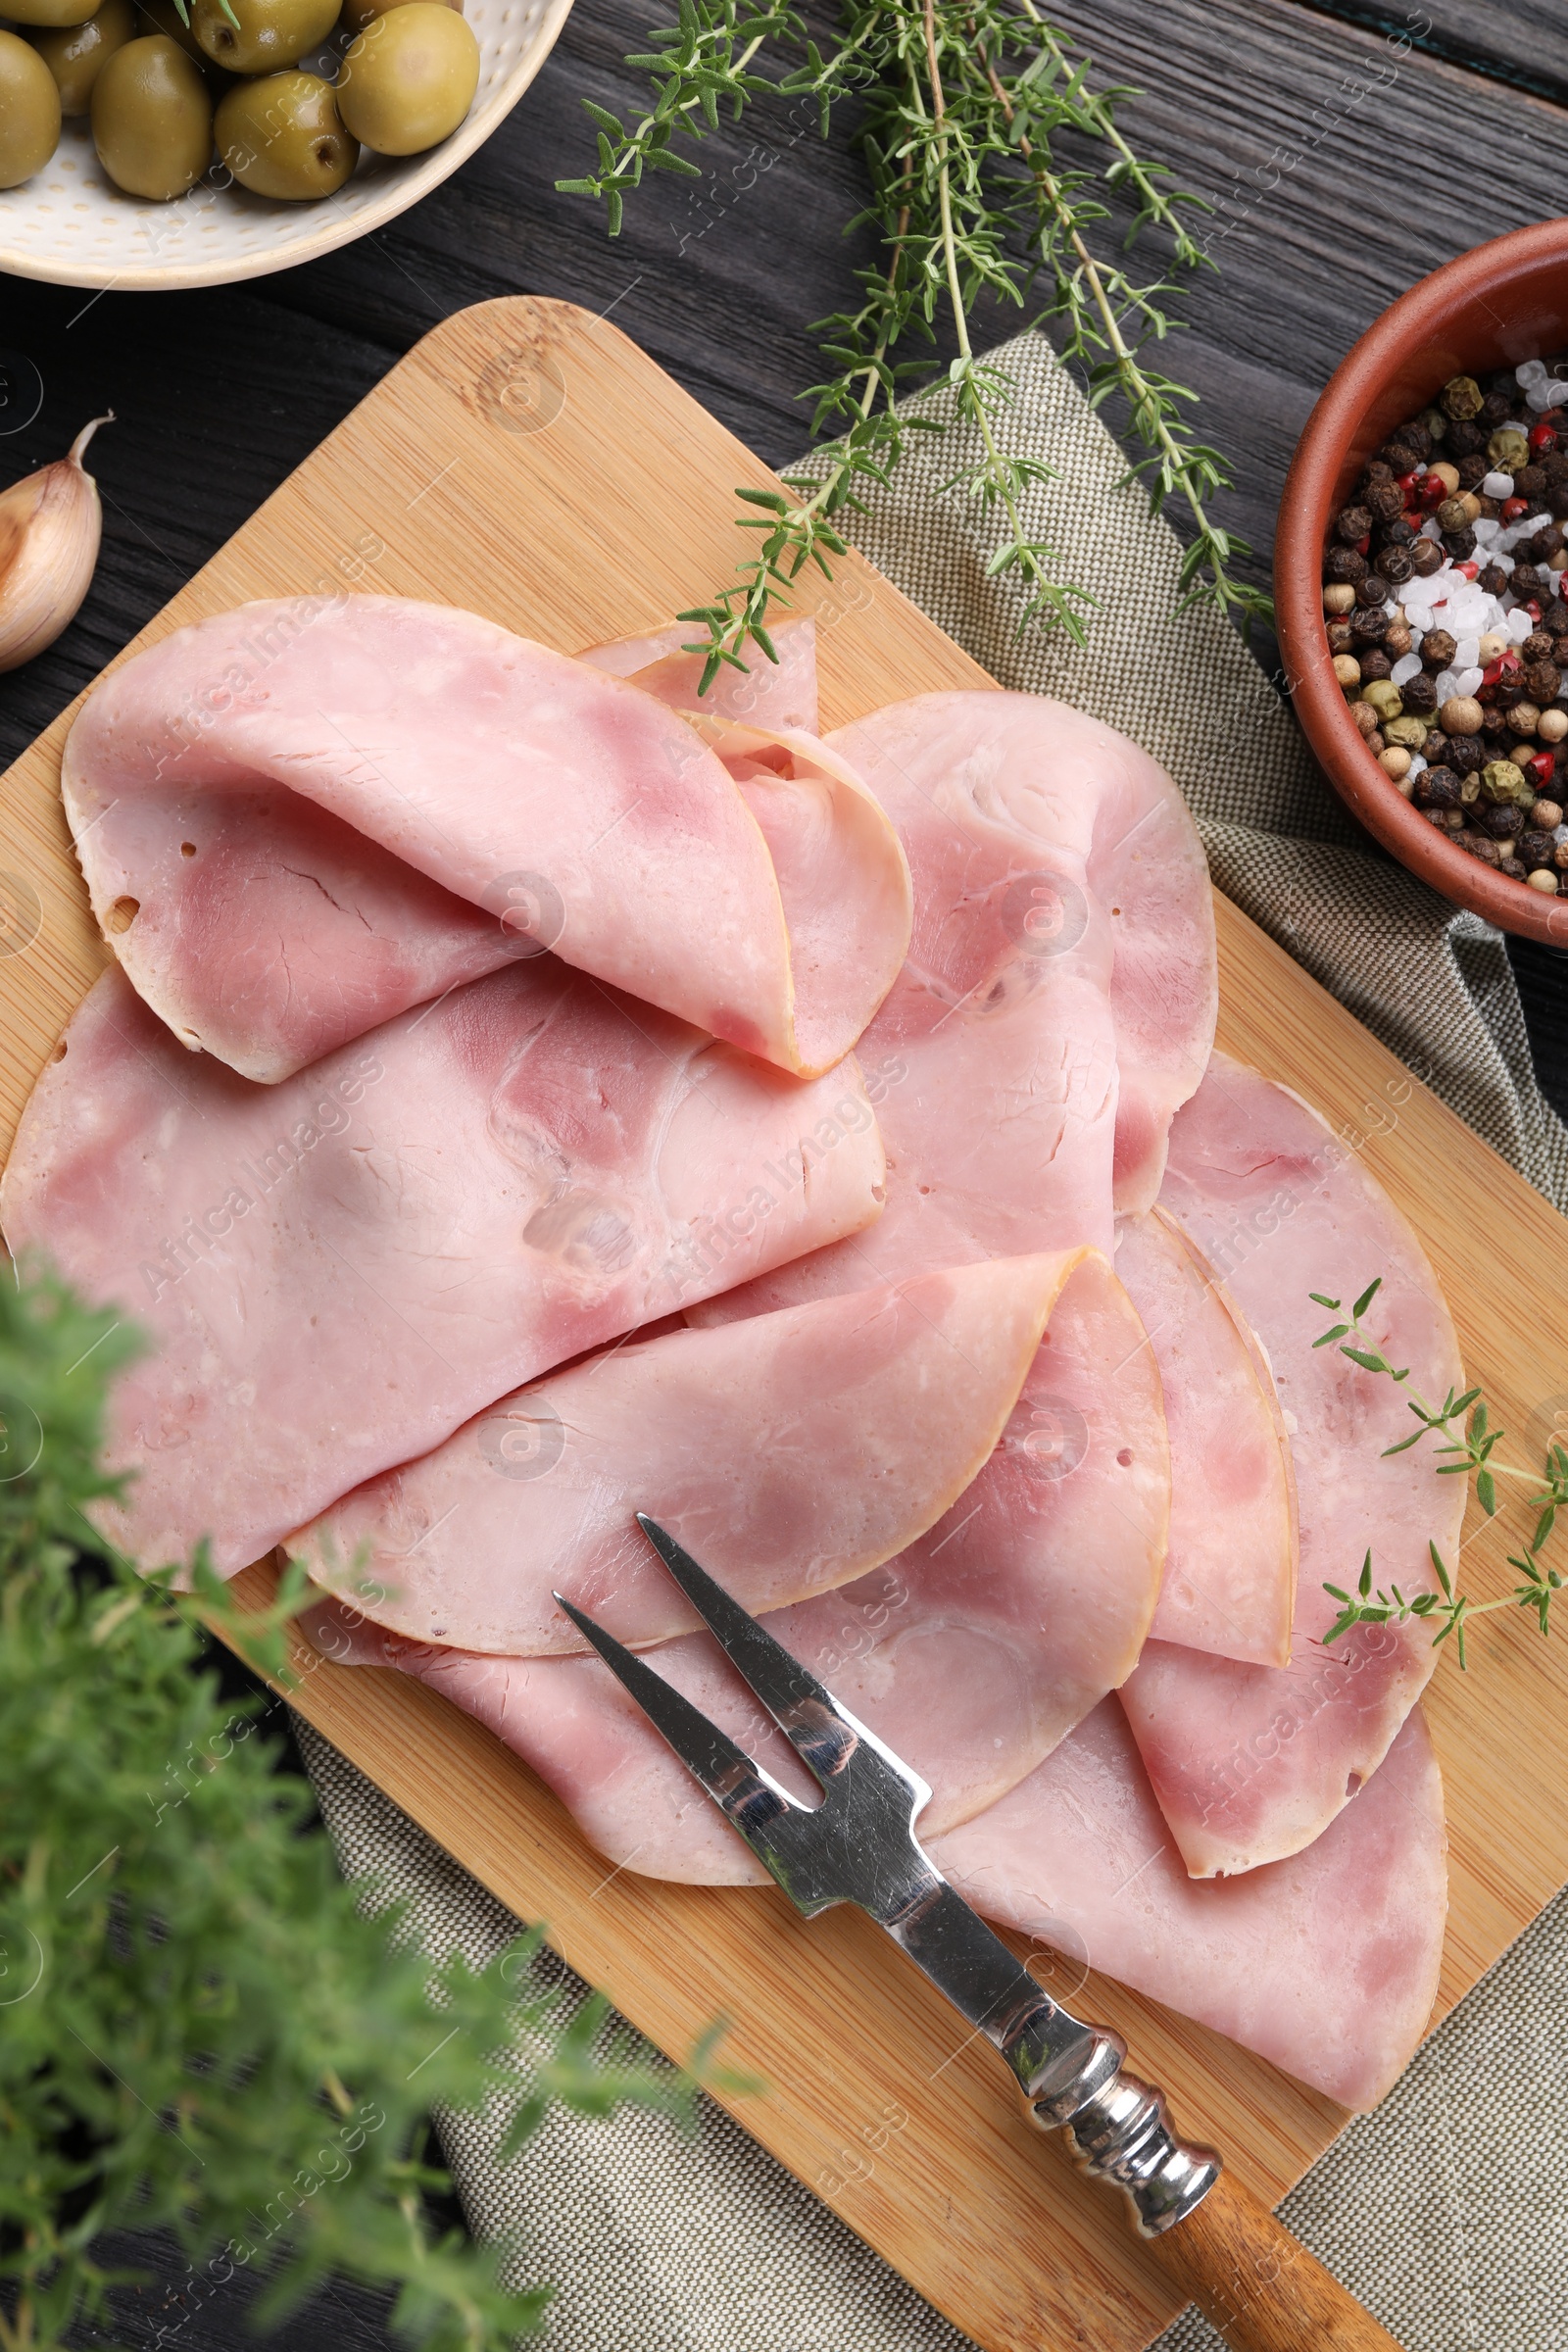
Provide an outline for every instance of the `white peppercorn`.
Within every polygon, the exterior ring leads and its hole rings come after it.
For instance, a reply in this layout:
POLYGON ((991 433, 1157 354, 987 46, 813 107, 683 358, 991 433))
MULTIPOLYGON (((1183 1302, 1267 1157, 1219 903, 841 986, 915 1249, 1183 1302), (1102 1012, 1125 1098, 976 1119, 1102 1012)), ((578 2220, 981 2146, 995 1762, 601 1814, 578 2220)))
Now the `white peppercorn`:
POLYGON ((1544 895, 1556 895, 1559 887, 1557 873, 1548 867, 1539 867, 1530 871, 1526 878, 1528 886, 1544 895))
POLYGON ((1361 670, 1359 662, 1349 653, 1342 653, 1335 658, 1333 666, 1336 677, 1341 686, 1348 690, 1360 684, 1361 670))

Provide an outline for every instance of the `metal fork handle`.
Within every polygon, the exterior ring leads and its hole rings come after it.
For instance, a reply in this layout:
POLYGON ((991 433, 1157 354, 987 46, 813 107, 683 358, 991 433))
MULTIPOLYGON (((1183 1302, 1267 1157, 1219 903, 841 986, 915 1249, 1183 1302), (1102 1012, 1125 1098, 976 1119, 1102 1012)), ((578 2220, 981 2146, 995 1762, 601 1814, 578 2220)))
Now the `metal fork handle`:
POLYGON ((1235 2352, 1400 2352, 1396 2342, 1267 2209, 1225 2170, 1214 2151, 1185 2143, 1170 2126, 1162 2093, 1123 2069, 1125 2048, 1114 2034, 1097 2034, 1093 2051, 1072 2082, 1024 2101, 1031 2118, 1042 2131, 1061 2130, 1075 2164, 1092 2178, 1108 2181, 1123 2191, 1153 2257, 1180 2290, 1193 2300, 1235 2352))

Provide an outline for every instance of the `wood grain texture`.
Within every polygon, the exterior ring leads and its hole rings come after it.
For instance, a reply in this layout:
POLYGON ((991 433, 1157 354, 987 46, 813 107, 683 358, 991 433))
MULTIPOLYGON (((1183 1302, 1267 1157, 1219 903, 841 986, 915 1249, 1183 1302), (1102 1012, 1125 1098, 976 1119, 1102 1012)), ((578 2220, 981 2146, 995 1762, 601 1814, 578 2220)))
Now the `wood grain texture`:
POLYGON ((1154 2242, 1152 2252, 1168 2277, 1198 2305, 1236 2352, 1399 2352, 1396 2340, 1299 2244, 1265 2206, 1227 2173, 1222 2176, 1193 2214, 1154 2242))
MULTIPOLYGON (((562 1954, 667 2051, 682 2057, 717 2010, 739 2019, 734 2059, 773 2085, 768 2096, 735 2103, 740 2120, 989 2352, 1132 2352, 1170 2317, 1177 2299, 1111 2201, 1082 2181, 1012 2114, 995 2060, 959 2040, 940 2003, 866 1923, 838 1913, 808 1929, 775 1895, 662 1886, 605 1871, 555 1800, 479 1727, 404 1678, 306 1660, 299 1704, 308 1717, 521 1917, 545 1920, 562 1954)), ((729 557, 730 484, 770 477, 613 326, 553 303, 510 302, 464 313, 418 346, 153 623, 148 637, 246 599, 341 585, 462 602, 562 648, 651 624, 689 600, 729 557), (513 427, 550 411, 544 430, 513 427)), ((1447 1273, 1467 1362, 1512 1428, 1568 1389, 1568 1338, 1544 1328, 1531 1267, 1562 1262, 1563 1223, 1279 950, 1221 900, 1222 1044, 1302 1091, 1392 1191, 1447 1273), (1516 1239, 1479 1277, 1473 1239, 1478 1202, 1516 1239)), ((1568 1819, 1536 1806, 1529 1792, 1568 1772, 1568 1660, 1514 1620, 1489 1619, 1474 1635, 1471 1678, 1441 1672, 1430 1711, 1450 1792, 1454 1899, 1441 1998, 1451 2003, 1568 1878, 1568 1819)), ((1343 2124, 1334 2106, 1209 2033, 1095 1977, 1080 2004, 1126 2034, 1141 2072, 1167 2089, 1184 2129, 1224 2148, 1246 2184, 1272 2201, 1343 2124)), ((62 719, 0 780, 0 823, 45 912, 32 952, 15 963, 0 1033, 0 1140, 5 1141, 60 1028, 102 962, 56 797, 62 719)), ((988 683, 973 664, 869 567, 855 564, 836 589, 815 589, 829 724, 914 691, 988 683)), ((1472 1590, 1503 1589, 1503 1540, 1482 1529, 1464 1552, 1472 1590)))

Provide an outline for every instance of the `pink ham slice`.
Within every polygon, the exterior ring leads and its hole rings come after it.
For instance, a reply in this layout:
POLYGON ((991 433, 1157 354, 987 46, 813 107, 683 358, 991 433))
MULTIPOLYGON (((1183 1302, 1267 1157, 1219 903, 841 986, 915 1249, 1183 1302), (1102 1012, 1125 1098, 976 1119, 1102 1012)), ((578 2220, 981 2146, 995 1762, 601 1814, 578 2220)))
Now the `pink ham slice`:
POLYGON ((872 1570, 926 1532, 980 1472, 1008 1423, 1062 1288, 1086 1252, 971 1265, 708 1331, 682 1330, 610 1351, 502 1399, 435 1451, 358 1488, 288 1544, 323 1584, 349 1593, 382 1627, 473 1650, 532 1656, 584 1646, 552 1598, 561 1588, 632 1643, 657 1642, 699 1623, 633 1522, 638 1508, 652 1513, 757 1613, 872 1570))
POLYGON ((512 957, 554 947, 563 958, 788 1070, 818 1075, 851 1048, 897 973, 908 933, 907 876, 893 829, 840 760, 809 765, 809 791, 784 792, 763 778, 741 790, 714 750, 657 697, 453 608, 355 596, 251 605, 176 632, 123 664, 90 696, 66 745, 63 794, 95 911, 132 982, 179 1038, 257 1079, 273 1083, 389 1017, 512 957), (835 876, 831 911, 800 898, 800 875, 835 876), (809 954, 793 958, 791 925, 808 938, 809 954), (826 827, 839 855, 824 858, 817 836, 826 827), (804 846, 788 837, 794 819, 811 828, 804 846))
POLYGON ((1124 1223, 1118 1235, 1115 1266, 1140 1314, 1158 1365, 1170 1441, 1172 1493, 1170 1542, 1152 1632, 1160 1640, 1260 1665, 1288 1665, 1298 1566, 1297 1508, 1292 1454, 1268 1362, 1222 1284, 1190 1239, 1158 1207, 1124 1223))
POLYGON ((239 1568, 363 1480, 424 1451, 519 1382, 673 1307, 693 1228, 723 1219, 733 1263, 750 1271, 860 1226, 879 1212, 883 1151, 855 1062, 807 1086, 545 957, 504 969, 376 1032, 274 1089, 259 1089, 210 1058, 192 1061, 113 969, 91 991, 26 1107, 0 1200, 12 1250, 46 1255, 92 1300, 117 1302, 151 1334, 153 1353, 116 1388, 110 1464, 140 1472, 124 1507, 104 1506, 104 1529, 146 1565, 183 1556, 205 1532, 223 1571, 239 1568))
MULTIPOLYGON (((1031 1772, 1055 1743, 1132 1666, 1149 1626, 1163 1553, 1168 1489, 1157 1381, 1125 1292, 1098 1254, 1079 1261, 1051 1314, 1050 1333, 995 1453, 940 1521, 886 1566, 765 1615, 771 1631, 931 1783, 931 1829, 966 1820, 1031 1772)), ((345 1662, 398 1665, 478 1716, 552 1785, 609 1859, 646 1874, 710 1884, 744 1883, 759 1873, 668 1749, 596 1658, 498 1657, 413 1642, 384 1630, 385 1608, 356 1601, 347 1613, 334 1602, 316 1622, 319 1645, 345 1662)), ((665 1642, 651 1653, 657 1668, 793 1786, 794 1757, 706 1633, 665 1642)), ((562 1588, 634 1642, 649 1624, 641 1589, 633 1579, 607 1595, 563 1579, 562 1588)), ((741 1560, 728 1581, 755 1604, 760 1582, 741 1560)), ((809 1501, 797 1492, 786 1506, 797 1525, 809 1501)), ((850 1486, 865 1474, 852 1463, 843 1473, 850 1486)))
POLYGON ((1194 1877, 1250 1870, 1309 1846, 1380 1764, 1434 1668, 1430 1629, 1368 1628, 1322 1646, 1337 1610, 1323 1585, 1352 1588, 1369 1546, 1378 1580, 1413 1592, 1430 1589, 1429 1541, 1451 1562, 1464 1507, 1464 1481, 1438 1477, 1427 1446, 1382 1459, 1414 1426, 1398 1387, 1312 1344, 1330 1320, 1308 1294, 1353 1297, 1378 1273, 1384 1280, 1367 1324, 1372 1337, 1428 1396, 1464 1385, 1455 1334, 1436 1277, 1404 1220, 1348 1148, 1294 1094, 1219 1054, 1200 1089, 1175 1121, 1161 1201, 1217 1269, 1267 1353, 1291 1437, 1298 1494, 1299 1564, 1291 1663, 1276 1671, 1152 1641, 1121 1696, 1157 1798, 1194 1877))
POLYGON ((706 657, 684 653, 683 647, 701 639, 695 624, 679 622, 644 635, 612 641, 586 648, 575 658, 615 676, 626 678, 677 710, 706 711, 719 717, 766 728, 818 733, 818 701, 815 619, 806 614, 786 617, 769 626, 777 662, 771 664, 757 649, 748 649, 743 670, 726 663, 717 672, 706 695, 699 693, 706 657))
POLYGON ((1440 1772, 1419 1708, 1407 1718, 1379 1773, 1308 1849, 1240 1879, 1200 1885, 1185 1875, 1115 1700, 1107 1700, 1028 1779, 975 1820, 933 1842, 932 1858, 980 1911, 1229 2036, 1348 2108, 1369 2109, 1388 2091, 1426 2031, 1437 1992, 1446 1904, 1446 1843, 1440 1772))

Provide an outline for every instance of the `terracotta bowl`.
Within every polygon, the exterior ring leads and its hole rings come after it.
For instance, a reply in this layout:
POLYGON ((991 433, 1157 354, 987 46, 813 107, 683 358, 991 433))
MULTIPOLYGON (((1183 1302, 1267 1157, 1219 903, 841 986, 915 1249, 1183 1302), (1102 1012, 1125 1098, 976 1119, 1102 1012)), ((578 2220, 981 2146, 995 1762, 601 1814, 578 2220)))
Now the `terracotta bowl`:
POLYGON ((1406 867, 1444 896, 1510 932, 1568 947, 1568 897, 1547 898, 1491 869, 1444 838, 1381 772, 1362 745, 1331 666, 1321 602, 1321 560, 1330 516, 1347 503, 1364 466, 1396 425, 1426 407, 1454 373, 1480 375, 1568 349, 1568 220, 1559 218, 1483 244, 1421 281, 1387 310, 1344 360, 1314 408, 1288 474, 1277 528, 1274 570, 1278 630, 1286 674, 1306 738, 1340 795, 1370 832, 1406 867))

